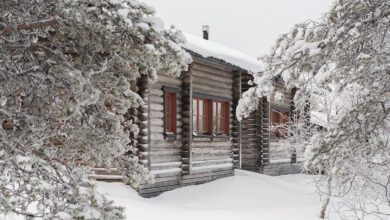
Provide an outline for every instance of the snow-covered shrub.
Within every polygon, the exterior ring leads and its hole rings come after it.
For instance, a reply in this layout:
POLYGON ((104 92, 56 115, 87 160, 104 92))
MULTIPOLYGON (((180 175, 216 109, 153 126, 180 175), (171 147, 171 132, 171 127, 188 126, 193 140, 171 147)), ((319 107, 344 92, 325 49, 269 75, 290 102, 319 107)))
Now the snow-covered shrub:
POLYGON ((390 50, 390 4, 388 0, 337 0, 331 9, 319 23, 311 21, 296 25, 291 32, 280 36, 270 54, 262 57, 264 71, 254 75, 254 87, 244 94, 237 111, 238 118, 245 117, 250 111, 255 109, 259 97, 267 96, 271 101, 276 97, 273 82, 274 77, 281 76, 286 87, 290 89, 297 88, 294 100, 297 112, 304 112, 307 101, 317 97, 317 103, 312 102, 311 112, 320 117, 322 129, 312 133, 309 141, 303 144, 306 149, 305 169, 318 173, 325 173, 324 192, 326 198, 321 215, 323 218, 330 198, 336 194, 353 203, 349 204, 345 203, 350 209, 352 215, 360 212, 378 219, 388 217, 390 202, 390 50), (348 200, 353 194, 360 195, 360 203, 355 200, 348 200), (369 207, 376 207, 372 211, 369 207))
POLYGON ((154 10, 144 4, 134 0, 0 0, 0 213, 12 212, 29 217, 41 217, 45 219, 75 219, 124 219, 122 208, 114 206, 101 195, 95 192, 93 186, 86 177, 88 167, 99 166, 108 168, 117 167, 128 177, 128 182, 138 182, 148 179, 147 171, 138 164, 138 158, 131 156, 130 133, 138 133, 138 128, 132 120, 124 116, 129 110, 143 104, 142 100, 136 93, 131 91, 133 82, 143 75, 154 81, 158 71, 165 71, 174 76, 178 76, 186 68, 192 59, 182 48, 183 39, 180 32, 173 29, 164 29, 162 22, 154 16, 154 10))

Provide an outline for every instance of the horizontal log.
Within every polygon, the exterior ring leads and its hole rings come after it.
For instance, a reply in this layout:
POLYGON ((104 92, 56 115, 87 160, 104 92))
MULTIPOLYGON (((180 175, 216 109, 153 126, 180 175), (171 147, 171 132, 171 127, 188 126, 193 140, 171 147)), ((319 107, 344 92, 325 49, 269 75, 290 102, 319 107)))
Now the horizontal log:
POLYGON ((231 90, 233 89, 232 84, 231 82, 226 82, 224 79, 226 78, 219 78, 216 80, 210 80, 204 77, 193 77, 193 85, 200 85, 217 88, 220 89, 231 90))
POLYGON ((232 97, 233 93, 231 89, 227 89, 217 88, 211 86, 207 86, 200 84, 193 84, 193 89, 196 93, 197 92, 214 96, 219 97, 230 99, 232 99, 232 97))
POLYGON ((152 126, 151 125, 150 130, 152 133, 156 133, 163 134, 164 132, 164 127, 160 126, 152 126))
POLYGON ((156 163, 173 162, 180 162, 181 160, 179 156, 155 156, 151 155, 150 159, 151 163, 156 163))
POLYGON ((233 164, 231 163, 230 162, 229 166, 225 166, 225 164, 219 165, 208 166, 202 167, 192 167, 191 172, 191 174, 202 173, 206 172, 211 173, 217 171, 221 171, 232 170, 233 172, 233 164))
POLYGON ((183 175, 182 178, 183 180, 190 179, 195 179, 204 177, 215 176, 221 176, 229 174, 234 174, 234 170, 230 169, 229 170, 215 171, 211 173, 210 172, 198 173, 194 173, 186 175, 183 175))
POLYGON ((153 111, 163 111, 164 109, 164 105, 162 104, 151 103, 150 106, 150 110, 153 111))
POLYGON ((153 96, 161 97, 165 94, 164 93, 161 89, 158 89, 154 88, 156 89, 151 89, 151 91, 150 95, 153 96))
POLYGON ((199 71, 208 73, 213 75, 222 77, 232 75, 234 74, 231 72, 225 71, 227 70, 222 70, 214 66, 215 67, 213 67, 209 65, 200 64, 195 61, 192 65, 191 74, 193 70, 194 71, 199 71))
POLYGON ((205 150, 214 149, 218 148, 219 149, 231 149, 233 145, 233 142, 231 141, 217 142, 213 142, 207 141, 203 142, 197 141, 199 142, 193 142, 192 145, 193 148, 197 148, 205 150))
POLYGON ((245 158, 245 160, 242 160, 242 166, 244 167, 249 165, 254 166, 258 164, 258 163, 256 158, 245 158))
POLYGON ((195 148, 193 145, 192 150, 192 152, 193 156, 202 155, 230 155, 232 152, 232 148, 195 148))
POLYGON ((171 87, 180 88, 181 88, 181 84, 182 84, 181 80, 179 78, 175 78, 170 76, 163 75, 159 75, 158 78, 157 84, 163 85, 167 85, 171 87))
POLYGON ((215 74, 210 74, 210 72, 206 72, 194 69, 191 72, 193 76, 193 79, 198 79, 210 81, 215 82, 222 82, 230 85, 234 85, 233 84, 232 74, 228 75, 228 74, 219 75, 215 74))
POLYGON ((171 149, 181 149, 182 147, 181 141, 162 141, 154 141, 152 140, 150 145, 154 152, 155 151, 163 151, 171 149))
POLYGON ((153 96, 155 95, 149 97, 151 103, 159 104, 163 104, 164 102, 164 98, 161 96, 162 97, 158 96, 153 96))
POLYGON ((198 155, 193 155, 192 158, 193 161, 200 160, 198 161, 209 160, 226 159, 232 158, 230 154, 224 154, 226 155, 220 154, 210 154, 202 155, 196 154, 198 155))
POLYGON ((164 113, 162 112, 157 112, 153 111, 152 113, 151 111, 150 118, 153 119, 163 119, 164 117, 164 113))
POLYGON ((152 147, 151 150, 150 155, 154 157, 170 156, 175 157, 179 157, 181 150, 182 149, 171 149, 157 150, 157 149, 152 147))
POLYGON ((156 126, 160 127, 164 126, 164 120, 160 118, 158 119, 150 119, 150 122, 151 126, 156 126))
POLYGON ((192 167, 194 168, 198 168, 217 165, 231 164, 233 163, 233 159, 231 157, 228 162, 224 161, 226 162, 213 162, 216 160, 212 161, 202 161, 202 163, 193 163, 192 167))

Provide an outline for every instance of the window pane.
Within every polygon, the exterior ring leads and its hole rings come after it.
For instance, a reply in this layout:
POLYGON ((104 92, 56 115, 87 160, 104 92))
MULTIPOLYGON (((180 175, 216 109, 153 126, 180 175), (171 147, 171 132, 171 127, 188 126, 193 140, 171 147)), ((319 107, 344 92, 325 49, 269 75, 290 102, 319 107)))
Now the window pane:
POLYGON ((219 133, 223 133, 223 117, 219 117, 218 131, 219 133))
POLYGON ((213 102, 213 114, 214 122, 216 120, 217 110, 217 103, 215 102, 213 102))
POLYGON ((218 120, 215 116, 214 114, 213 119, 213 132, 217 132, 217 122, 218 120))
POLYGON ((229 120, 230 114, 229 116, 230 107, 229 102, 224 102, 220 104, 222 105, 221 117, 221 124, 220 129, 221 133, 229 134, 229 120))
POLYGON ((282 124, 284 125, 280 132, 280 135, 283 136, 287 136, 288 134, 288 129, 284 126, 287 126, 289 121, 289 112, 283 112, 283 117, 281 121, 282 124))
POLYGON ((203 114, 204 118, 203 123, 204 132, 208 133, 209 135, 211 132, 211 122, 212 116, 211 118, 212 111, 211 113, 212 104, 211 100, 204 100, 204 109, 203 114))
POLYGON ((197 128, 197 99, 193 99, 193 131, 197 132, 198 131, 197 128))
POLYGON ((193 99, 193 115, 196 115, 197 113, 197 99, 193 99))
POLYGON ((169 103, 170 99, 169 101, 169 96, 167 93, 165 96, 165 110, 167 114, 169 111, 169 103))
POLYGON ((197 129, 197 119, 196 115, 193 115, 193 131, 195 131, 196 133, 197 129))
POLYGON ((174 93, 170 93, 166 92, 165 95, 165 101, 164 105, 165 109, 165 130, 168 132, 176 132, 176 94, 174 93))
POLYGON ((277 110, 272 110, 271 119, 271 125, 274 126, 274 128, 272 134, 273 136, 280 137, 287 136, 288 132, 286 131, 288 130, 283 127, 288 123, 289 119, 289 111, 287 110, 281 110, 283 111, 277 110), (275 126, 279 126, 276 130, 275 127, 275 126))
POLYGON ((164 102, 165 106, 165 127, 166 131, 169 131, 169 94, 167 93, 165 93, 165 104, 164 102))
POLYGON ((172 97, 171 100, 170 105, 171 103, 170 107, 171 123, 171 129, 175 134, 177 130, 176 128, 177 122, 177 120, 176 122, 177 112, 176 93, 172 93, 171 96, 172 97))
POLYGON ((213 115, 212 113, 213 119, 212 118, 213 122, 213 126, 212 131, 215 133, 217 133, 218 120, 217 111, 217 107, 218 105, 216 101, 213 101, 213 115))
POLYGON ((272 111, 271 119, 271 123, 274 125, 280 124, 279 123, 279 113, 276 111, 272 111))
POLYGON ((201 117, 199 119, 199 130, 200 132, 204 132, 205 131, 204 126, 204 119, 205 118, 201 117))
POLYGON ((230 126, 230 106, 229 102, 224 102, 226 103, 223 103, 224 108, 223 112, 224 116, 223 122, 224 122, 222 129, 226 134, 229 134, 230 126))
POLYGON ((204 111, 204 101, 200 99, 199 100, 199 113, 198 111, 199 116, 202 116, 204 111))

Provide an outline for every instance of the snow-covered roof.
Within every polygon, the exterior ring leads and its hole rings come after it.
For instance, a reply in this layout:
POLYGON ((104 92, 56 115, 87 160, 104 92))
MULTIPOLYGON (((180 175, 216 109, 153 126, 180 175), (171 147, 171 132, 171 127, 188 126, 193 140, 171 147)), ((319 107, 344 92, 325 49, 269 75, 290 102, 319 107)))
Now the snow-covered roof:
POLYGON ((254 57, 252 57, 241 52, 216 43, 190 34, 184 33, 184 35, 188 41, 184 44, 184 48, 198 54, 203 57, 208 58, 214 58, 225 61, 225 62, 246 70, 250 72, 256 73, 261 71, 261 65, 259 61, 254 57))

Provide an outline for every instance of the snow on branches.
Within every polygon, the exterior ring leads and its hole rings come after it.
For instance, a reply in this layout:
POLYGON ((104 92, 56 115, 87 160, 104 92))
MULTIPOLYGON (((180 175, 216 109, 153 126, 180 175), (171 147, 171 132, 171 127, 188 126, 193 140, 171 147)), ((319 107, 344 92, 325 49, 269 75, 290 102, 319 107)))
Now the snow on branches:
MULTIPOLYGON (((304 111, 307 101, 311 102, 311 111, 322 116, 321 121, 324 128, 313 133, 310 141, 305 145, 306 151, 306 157, 305 168, 310 171, 327 174, 324 194, 332 195, 332 189, 337 189, 342 197, 347 198, 358 190, 363 190, 371 195, 360 199, 368 199, 370 204, 384 204, 388 208, 390 201, 390 68, 390 2, 386 0, 337 0, 331 9, 319 23, 311 21, 297 25, 288 33, 281 36, 269 54, 262 57, 264 71, 254 75, 254 87, 244 94, 237 110, 238 119, 244 117, 255 108, 258 97, 266 96, 271 100, 275 98, 275 90, 273 86, 273 80, 277 77, 281 77, 286 87, 290 89, 297 89, 294 101, 297 113, 304 111)), ((389 210, 381 209, 369 213, 365 207, 351 206, 350 213, 354 214, 358 212, 368 215, 373 215, 377 218, 390 215, 389 210)))
POLYGON ((156 80, 158 71, 165 71, 173 76, 177 76, 188 67, 192 57, 182 49, 183 39, 181 33, 174 29, 164 29, 163 23, 154 16, 154 9, 134 0, 14 0, 0 2, 0 213, 15 213, 30 217, 41 217, 45 219, 71 219, 75 218, 94 219, 124 219, 122 208, 114 206, 101 195, 95 192, 93 186, 86 177, 88 167, 95 166, 122 168, 122 172, 127 176, 129 182, 140 182, 149 180, 148 172, 138 163, 138 158, 131 156, 130 133, 138 133, 138 128, 132 120, 124 116, 131 108, 135 108, 143 104, 142 99, 135 93, 131 91, 131 84, 143 75, 152 81, 156 80))

